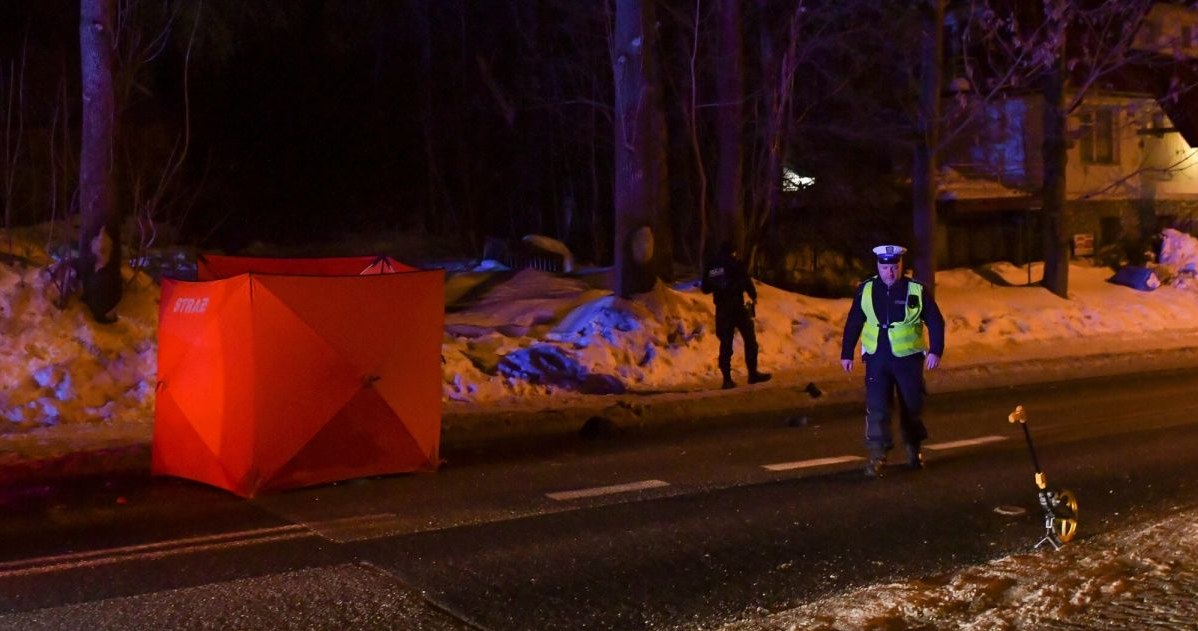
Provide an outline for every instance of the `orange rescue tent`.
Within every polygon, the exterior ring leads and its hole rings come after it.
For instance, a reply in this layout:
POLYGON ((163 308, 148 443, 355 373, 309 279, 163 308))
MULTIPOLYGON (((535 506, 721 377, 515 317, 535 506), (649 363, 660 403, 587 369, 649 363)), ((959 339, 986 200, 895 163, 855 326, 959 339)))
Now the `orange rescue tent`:
POLYGON ((243 257, 208 254, 202 254, 197 257, 197 278, 202 281, 222 279, 246 273, 327 276, 365 275, 417 271, 417 269, 386 256, 329 257, 325 258, 287 258, 243 257))
POLYGON ((349 269, 332 265, 323 269, 318 259, 298 259, 292 268, 268 259, 241 263, 276 273, 241 273, 227 278, 198 282, 164 279, 160 309, 157 390, 151 472, 201 481, 249 498, 262 491, 284 489, 365 476, 434 469, 438 466, 441 419, 441 343, 443 332, 443 273, 438 270, 354 275, 285 275, 281 271, 294 268, 305 274, 349 269))

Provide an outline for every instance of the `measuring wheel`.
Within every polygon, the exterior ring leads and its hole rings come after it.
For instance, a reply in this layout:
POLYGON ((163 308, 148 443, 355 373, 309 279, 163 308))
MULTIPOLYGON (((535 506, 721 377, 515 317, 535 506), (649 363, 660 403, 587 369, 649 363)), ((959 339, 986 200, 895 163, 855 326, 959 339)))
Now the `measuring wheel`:
POLYGON ((1065 489, 1057 492, 1047 491, 1040 491, 1040 503, 1045 512, 1045 521, 1046 535, 1035 547, 1048 543, 1056 549, 1060 548, 1061 544, 1069 542, 1075 537, 1077 530, 1078 504, 1075 496, 1072 491, 1065 489))
POLYGON ((1031 434, 1027 427, 1027 416, 1021 404, 1008 417, 1009 422, 1020 424, 1024 434, 1035 471, 1035 482, 1039 492, 1038 496, 1040 504, 1045 513, 1045 523, 1046 535, 1036 544, 1037 548, 1046 543, 1059 550, 1062 544, 1069 542, 1075 537, 1077 531, 1078 503, 1073 491, 1067 490, 1051 491, 1047 489, 1047 479, 1042 469, 1032 441, 1031 434))

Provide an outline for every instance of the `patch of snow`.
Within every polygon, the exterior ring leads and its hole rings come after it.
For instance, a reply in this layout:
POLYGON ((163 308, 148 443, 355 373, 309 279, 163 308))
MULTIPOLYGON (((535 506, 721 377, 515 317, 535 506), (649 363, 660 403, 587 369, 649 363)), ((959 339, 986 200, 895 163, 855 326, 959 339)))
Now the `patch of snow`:
MULTIPOLYGON (((584 392, 661 391, 687 392, 719 386, 713 302, 689 279, 655 286, 651 291, 623 300, 604 288, 603 270, 564 276, 536 270, 453 273, 446 280, 447 310, 442 344, 442 399, 461 409, 499 404, 516 409, 541 409, 554 396, 584 392)), ((62 312, 52 305, 56 292, 46 266, 51 258, 27 242, 21 257, 38 263, 0 263, 0 334, 0 435, 28 433, 47 427, 125 424, 139 425, 144 436, 152 424, 155 386, 158 286, 145 275, 126 271, 126 292, 115 325, 95 325, 75 300, 62 312)), ((947 269, 937 275, 937 298, 947 323, 946 366, 982 365, 998 361, 1093 353, 1095 349, 1181 348, 1189 344, 1198 321, 1198 295, 1192 285, 1170 283, 1148 293, 1108 283, 1109 269, 1072 265, 1068 301, 1037 286, 1044 266, 997 263, 973 269, 947 269)), ((806 380, 839 373, 840 336, 851 300, 813 298, 758 283, 757 329, 761 368, 806 380)), ((1198 241, 1187 235, 1170 230, 1163 233, 1162 263, 1184 267, 1198 260, 1198 241)), ((737 336, 732 369, 743 380, 743 347, 737 336)))
POLYGON ((968 177, 959 171, 950 167, 943 167, 941 171, 938 183, 939 191, 938 198, 943 200, 1004 198, 1027 197, 1028 193, 1024 191, 1006 186, 996 180, 987 178, 974 178, 968 177))
POLYGON ((500 262, 492 259, 484 259, 471 269, 474 271, 506 271, 511 270, 507 266, 500 262))
POLYGON ((1198 511, 1191 509, 1152 524, 1128 528, 1068 544, 1057 552, 1036 551, 1013 555, 956 572, 945 579, 908 581, 867 587, 828 597, 760 620, 745 620, 723 626, 721 631, 751 631, 759 629, 818 630, 895 629, 1040 629, 1044 628, 1125 629, 1129 621, 1194 621, 1198 608, 1188 594, 1198 587, 1198 572, 1194 571, 1193 560, 1198 557, 1198 511))

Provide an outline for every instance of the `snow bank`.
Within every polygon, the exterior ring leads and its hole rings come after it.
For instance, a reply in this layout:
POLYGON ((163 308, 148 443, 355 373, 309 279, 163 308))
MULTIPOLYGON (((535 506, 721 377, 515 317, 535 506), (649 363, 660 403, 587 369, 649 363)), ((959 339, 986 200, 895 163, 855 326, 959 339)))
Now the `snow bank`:
POLYGON ((125 297, 117 312, 120 319, 110 326, 95 325, 77 300, 61 311, 52 305, 57 293, 47 268, 0 265, 0 329, 4 330, 0 347, 0 381, 6 385, 0 396, 0 431, 11 432, 65 424, 127 420, 148 421, 152 416, 156 363, 157 289, 148 277, 126 271, 125 297))
POLYGON ((1171 285, 1182 288, 1198 287, 1195 279, 1198 274, 1198 241, 1186 234, 1173 229, 1167 229, 1162 232, 1161 250, 1155 270, 1158 276, 1171 285))
MULTIPOLYGON (((444 400, 471 407, 496 403, 540 409, 556 394, 685 391, 717 387, 719 377, 712 299, 700 292, 694 279, 668 285, 661 282, 651 291, 628 300, 611 295, 602 276, 560 275, 536 270, 451 273, 446 286, 447 311, 442 346, 444 400)), ((158 290, 143 274, 129 281, 115 326, 94 325, 76 303, 61 312, 51 305, 54 292, 44 266, 0 263, 0 375, 6 388, 0 394, 0 423, 8 433, 64 424, 126 421, 148 425, 152 422, 158 290)), ((1111 271, 1100 267, 1072 266, 1068 301, 1038 287, 1043 267, 998 263, 975 269, 946 270, 937 275, 937 298, 947 322, 946 365, 980 364, 995 361, 1143 348, 1173 348, 1191 344, 1198 319, 1198 295, 1191 284, 1173 283, 1148 293, 1106 283, 1111 271)), ((837 371, 842 328, 851 300, 814 298, 760 284, 756 326, 763 370, 795 375, 799 382, 837 371)), ((1162 262, 1184 269, 1198 261, 1198 241, 1185 234, 1165 231, 1162 262)), ((734 377, 743 383, 745 372, 739 336, 733 361, 734 377)))

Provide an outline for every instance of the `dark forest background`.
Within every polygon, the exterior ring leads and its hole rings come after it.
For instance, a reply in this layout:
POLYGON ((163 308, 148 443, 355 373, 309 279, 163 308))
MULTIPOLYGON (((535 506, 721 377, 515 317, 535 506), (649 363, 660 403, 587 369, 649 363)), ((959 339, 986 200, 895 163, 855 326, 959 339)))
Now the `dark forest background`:
MULTIPOLYGON (((516 238, 531 232, 558 237, 590 261, 607 262, 612 259, 612 5, 568 0, 301 0, 279 2, 123 0, 117 3, 118 202, 130 223, 152 219, 161 225, 156 239, 234 251, 255 240, 279 243, 330 242, 349 232, 415 231, 438 237, 460 252, 478 254, 486 236, 516 238)), ((800 195, 788 195, 770 222, 772 235, 804 220, 804 208, 838 216, 837 223, 806 221, 801 232, 864 233, 863 240, 905 228, 877 223, 905 199, 893 176, 896 146, 908 140, 902 110, 909 105, 910 13, 892 2, 759 1, 742 3, 745 205, 762 205, 772 182, 763 182, 765 109, 788 46, 797 46, 782 147, 786 165, 820 184, 800 195)), ((74 213, 79 117, 79 2, 70 0, 4 0, 0 5, 0 107, 7 119, 6 224, 22 225, 74 213)), ((714 149, 721 28, 720 2, 663 2, 657 8, 663 108, 667 119, 670 205, 675 258, 696 263, 701 245, 700 191, 710 209, 717 155, 714 149)))
MULTIPOLYGON (((1046 286, 1066 297, 1068 237, 1063 228, 1067 117, 1101 76, 1139 63, 1130 44, 1152 0, 607 0, 3 0, 0 4, 0 195, 6 228, 83 216, 78 246, 85 295, 93 259, 170 244, 237 252, 254 242, 302 245, 360 243, 353 235, 417 234, 416 243, 439 243, 439 252, 387 252, 404 258, 481 255, 488 239, 515 240, 532 232, 563 240, 581 259, 616 266, 616 289, 622 296, 646 290, 680 264, 694 268, 724 239, 739 244, 760 278, 794 279, 778 271, 802 257, 851 263, 881 241, 911 244, 916 278, 934 283, 937 153, 987 105, 1012 95, 1039 93, 1045 105, 1044 188, 1042 194, 1046 286), (79 96, 112 92, 114 107, 79 96), (786 172, 802 175, 805 185, 784 189, 786 172)), ((108 285, 119 284, 119 265, 107 265, 108 285)), ((112 299, 92 308, 107 314, 112 299)))

